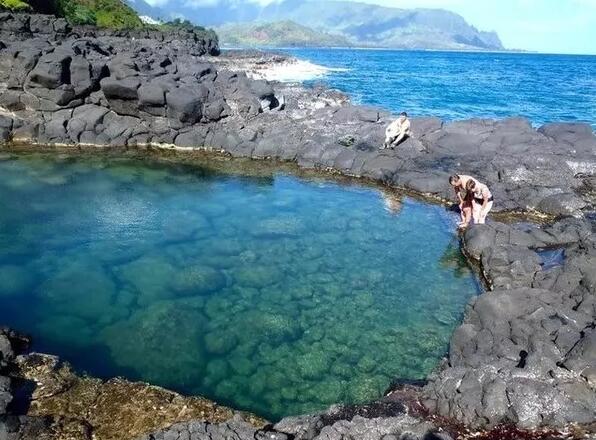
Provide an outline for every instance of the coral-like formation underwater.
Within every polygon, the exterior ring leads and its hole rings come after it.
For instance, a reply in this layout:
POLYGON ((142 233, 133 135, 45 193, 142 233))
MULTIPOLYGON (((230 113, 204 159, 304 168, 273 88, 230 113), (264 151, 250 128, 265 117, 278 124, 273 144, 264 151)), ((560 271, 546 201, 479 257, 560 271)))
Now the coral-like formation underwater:
POLYGON ((319 178, 302 179, 282 172, 256 177, 229 175, 198 166, 176 165, 127 158, 4 154, 0 163, 0 321, 32 333, 38 350, 59 354, 80 370, 104 377, 118 375, 143 380, 191 394, 198 394, 272 418, 315 411, 337 402, 364 402, 380 396, 393 378, 424 378, 438 363, 469 299, 479 290, 456 245, 453 215, 441 207, 384 195, 378 189, 342 184, 319 178))

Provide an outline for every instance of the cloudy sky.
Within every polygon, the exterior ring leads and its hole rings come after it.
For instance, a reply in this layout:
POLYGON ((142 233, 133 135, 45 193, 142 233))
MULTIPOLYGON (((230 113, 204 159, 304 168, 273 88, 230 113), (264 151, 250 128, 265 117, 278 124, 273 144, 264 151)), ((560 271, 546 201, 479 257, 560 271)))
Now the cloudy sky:
MULTIPOLYGON (((459 13, 471 24, 482 30, 496 30, 501 38, 505 47, 552 53, 573 53, 596 54, 596 0, 359 0, 364 2, 393 7, 435 7, 447 9, 459 13)), ((167 8, 168 3, 184 1, 189 4, 216 4, 219 0, 145 0, 149 3, 167 8)), ((233 0, 237 1, 249 1, 264 4, 280 0, 233 0)))

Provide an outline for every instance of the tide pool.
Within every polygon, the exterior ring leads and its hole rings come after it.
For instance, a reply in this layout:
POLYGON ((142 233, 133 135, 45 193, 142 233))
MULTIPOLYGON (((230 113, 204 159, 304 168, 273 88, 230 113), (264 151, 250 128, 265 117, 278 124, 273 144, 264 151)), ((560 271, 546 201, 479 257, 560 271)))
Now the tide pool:
POLYGON ((199 165, 173 164, 132 158, 25 154, 0 157, 0 323, 32 334, 36 350, 59 355, 80 371, 105 378, 120 375, 133 380, 142 380, 190 394, 197 394, 271 418, 320 410, 336 402, 364 402, 380 396, 393 378, 424 378, 446 352, 451 334, 461 318, 466 303, 479 289, 459 251, 453 214, 440 207, 381 193, 378 189, 279 172, 240 175, 199 165))

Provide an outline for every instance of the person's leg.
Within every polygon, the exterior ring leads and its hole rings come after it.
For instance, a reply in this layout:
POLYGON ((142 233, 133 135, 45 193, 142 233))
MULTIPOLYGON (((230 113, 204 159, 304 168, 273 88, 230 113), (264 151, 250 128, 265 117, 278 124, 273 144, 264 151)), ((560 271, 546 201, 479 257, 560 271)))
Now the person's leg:
POLYGON ((478 203, 474 200, 472 203, 472 216, 475 224, 479 224, 480 222, 480 214, 482 205, 478 203))
POLYGON ((470 223, 472 220, 472 208, 471 206, 467 206, 463 208, 462 213, 462 222, 460 223, 460 227, 467 227, 470 223))
POLYGON ((391 143, 390 148, 394 148, 399 145, 402 141, 405 135, 402 133, 400 133, 397 137, 393 139, 391 143))
POLYGON ((392 147, 396 147, 400 145, 402 143, 406 141, 409 136, 406 134, 404 134, 402 135, 392 143, 392 147))
POLYGON ((472 219, 472 205, 468 202, 464 202, 460 211, 461 218, 461 222, 459 224, 460 227, 467 227, 471 221, 472 219))
POLYGON ((485 210, 479 213, 479 219, 478 223, 481 224, 485 224, 486 219, 487 215, 490 211, 492 209, 493 203, 492 201, 487 203, 485 210))

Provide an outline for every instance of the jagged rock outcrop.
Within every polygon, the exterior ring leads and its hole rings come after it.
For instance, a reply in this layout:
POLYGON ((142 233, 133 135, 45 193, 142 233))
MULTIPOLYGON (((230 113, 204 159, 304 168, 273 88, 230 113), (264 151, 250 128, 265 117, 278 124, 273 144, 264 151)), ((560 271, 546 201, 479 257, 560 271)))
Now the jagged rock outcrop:
POLYGON ((316 440, 371 439, 391 440, 395 439, 428 440, 452 440, 452 436, 437 427, 431 422, 407 414, 405 406, 398 401, 386 400, 357 407, 334 407, 323 413, 309 416, 289 417, 265 429, 257 429, 242 421, 236 420, 216 425, 194 422, 177 424, 167 429, 142 437, 141 440, 189 439, 189 440, 242 439, 273 440, 316 440))
POLYGON ((0 329, 0 418, 6 414, 8 406, 12 401, 11 379, 7 375, 7 370, 8 364, 14 360, 15 353, 12 347, 11 334, 7 329, 0 329))
POLYGON ((539 426, 564 426, 570 423, 590 424, 596 420, 596 390, 594 330, 596 326, 596 237, 588 222, 566 219, 544 228, 532 227, 525 231, 503 224, 477 225, 464 233, 464 249, 480 262, 481 268, 493 290, 478 296, 469 304, 463 324, 454 332, 446 365, 431 377, 425 389, 427 407, 443 416, 455 418, 471 426, 490 426, 509 421, 521 427, 532 428, 539 426), (561 247, 561 257, 552 264, 545 265, 543 248, 561 247))
POLYGON ((44 38, 52 41, 60 41, 70 38, 100 38, 104 40, 112 38, 134 40, 151 40, 172 45, 173 49, 182 47, 194 55, 218 55, 220 51, 217 36, 214 32, 207 30, 203 31, 190 28, 171 29, 164 31, 150 28, 142 29, 117 29, 99 28, 91 26, 71 26, 66 19, 44 14, 35 14, 17 13, 0 10, 0 40, 7 39, 24 41, 34 38, 44 38))

